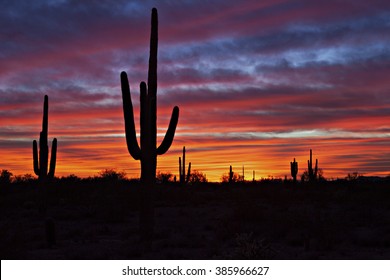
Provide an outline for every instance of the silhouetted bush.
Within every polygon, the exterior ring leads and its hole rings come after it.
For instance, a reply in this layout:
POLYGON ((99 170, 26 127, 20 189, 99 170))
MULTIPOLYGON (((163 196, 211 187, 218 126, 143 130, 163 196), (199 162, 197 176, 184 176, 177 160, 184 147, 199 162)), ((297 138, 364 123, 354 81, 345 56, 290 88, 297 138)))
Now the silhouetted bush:
POLYGON ((99 172, 99 177, 104 181, 116 182, 118 181, 125 180, 126 178, 126 173, 123 171, 117 171, 114 169, 106 169, 99 172))
POLYGON ((158 171, 156 177, 156 179, 157 183, 162 184, 170 183, 173 182, 173 178, 174 178, 173 174, 169 172, 162 172, 158 171))
POLYGON ((206 183, 208 182, 205 174, 197 170, 193 170, 190 175, 189 182, 192 184, 206 183))
POLYGON ((11 183, 12 177, 13 176, 12 172, 9 171, 5 169, 3 169, 2 171, 1 169, 0 178, 0 184, 3 185, 7 185, 11 183))

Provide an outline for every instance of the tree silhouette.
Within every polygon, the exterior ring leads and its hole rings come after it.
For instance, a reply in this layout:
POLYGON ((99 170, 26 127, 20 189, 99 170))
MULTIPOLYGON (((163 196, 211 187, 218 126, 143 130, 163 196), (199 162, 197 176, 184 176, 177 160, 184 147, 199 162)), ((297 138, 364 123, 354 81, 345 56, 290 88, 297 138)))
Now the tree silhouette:
POLYGON ((191 184, 206 183, 208 182, 205 174, 197 170, 193 170, 190 175, 189 180, 189 181, 191 184))

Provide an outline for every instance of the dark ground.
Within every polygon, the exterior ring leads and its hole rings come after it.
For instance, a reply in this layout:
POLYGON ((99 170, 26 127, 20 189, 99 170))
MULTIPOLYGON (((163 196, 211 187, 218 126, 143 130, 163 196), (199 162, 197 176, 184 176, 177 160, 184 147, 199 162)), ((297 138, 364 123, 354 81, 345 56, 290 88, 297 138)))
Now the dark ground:
POLYGON ((160 185, 156 188, 155 214, 156 220, 154 241, 151 249, 146 252, 140 244, 138 233, 138 208, 140 201, 139 191, 140 187, 136 182, 58 182, 49 186, 47 193, 37 183, 5 186, 0 186, 0 249, 1 259, 376 259, 390 259, 390 182, 371 183, 331 182, 314 185, 295 185, 276 182, 248 183, 244 185, 231 185, 211 184, 190 186, 160 185), (55 237, 48 244, 47 235, 55 237), (55 234, 49 232, 54 228, 55 234), (43 203, 45 195, 47 203, 43 203), (56 244, 49 246, 55 240, 56 244))

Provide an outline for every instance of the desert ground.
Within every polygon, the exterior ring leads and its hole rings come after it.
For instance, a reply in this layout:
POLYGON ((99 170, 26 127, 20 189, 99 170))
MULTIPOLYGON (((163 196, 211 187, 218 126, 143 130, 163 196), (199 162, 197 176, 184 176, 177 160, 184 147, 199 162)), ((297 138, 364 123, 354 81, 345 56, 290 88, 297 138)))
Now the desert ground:
POLYGON ((0 244, 1 259, 376 259, 390 259, 390 180, 378 182, 361 181, 349 182, 345 180, 312 184, 295 184, 281 180, 227 184, 207 183, 182 186, 174 183, 158 184, 154 191, 155 221, 153 241, 148 249, 141 245, 138 227, 138 210, 142 202, 140 195, 140 182, 125 180, 108 181, 100 180, 58 180, 43 187, 38 181, 0 186, 1 197, 0 244))

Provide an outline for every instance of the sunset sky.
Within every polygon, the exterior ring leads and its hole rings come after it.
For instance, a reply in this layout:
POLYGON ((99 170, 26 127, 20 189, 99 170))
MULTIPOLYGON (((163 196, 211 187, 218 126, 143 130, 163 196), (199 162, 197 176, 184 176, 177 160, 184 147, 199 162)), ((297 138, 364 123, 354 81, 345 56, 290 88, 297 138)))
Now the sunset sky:
POLYGON ((119 75, 122 70, 128 74, 135 111, 136 127, 139 133, 139 83, 147 78, 151 7, 157 7, 159 15, 158 93, 158 145, 165 133, 173 106, 179 106, 180 114, 174 142, 167 154, 158 157, 158 170, 178 175, 178 159, 185 144, 191 167, 206 174, 209 180, 217 182, 232 164, 235 172, 241 172, 244 164, 246 179, 252 179, 252 170, 256 170, 256 178, 290 176, 290 162, 295 157, 299 164, 299 175, 306 169, 310 148, 327 178, 341 178, 352 172, 384 176, 390 175, 390 1, 363 0, 345 1, 275 0, 231 1, 69 1, 63 0, 37 1, 1 0, 0 5, 0 169, 7 169, 15 174, 33 173, 32 160, 32 140, 38 140, 41 129, 44 94, 49 95, 49 144, 55 136, 58 140, 57 177, 72 174, 82 177, 96 175, 100 170, 113 168, 127 173, 129 178, 140 177, 140 163, 130 156, 126 146, 119 75))

